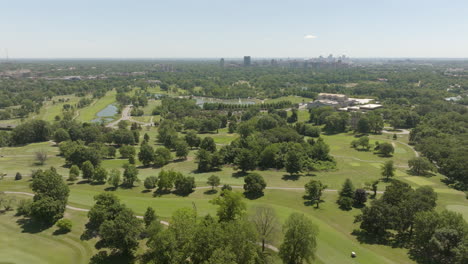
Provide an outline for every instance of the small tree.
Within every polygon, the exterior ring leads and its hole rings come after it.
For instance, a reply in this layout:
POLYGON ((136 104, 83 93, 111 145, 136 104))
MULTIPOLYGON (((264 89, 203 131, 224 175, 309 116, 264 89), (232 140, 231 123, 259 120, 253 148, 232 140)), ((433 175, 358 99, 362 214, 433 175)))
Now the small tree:
POLYGON ((57 230, 62 233, 67 233, 71 231, 72 227, 73 224, 72 224, 71 220, 67 219, 60 219, 56 224, 56 225, 59 229, 57 230))
POLYGON ((206 150, 210 152, 215 152, 216 150, 216 145, 213 138, 209 137, 204 137, 206 138, 203 138, 200 144, 200 149, 202 149, 206 150))
POLYGON ((410 168, 410 172, 415 175, 427 175, 430 171, 435 171, 435 167, 427 158, 423 157, 418 157, 411 159, 407 162, 410 168))
POLYGON ((199 146, 201 142, 201 138, 197 136, 196 132, 192 130, 190 131, 188 131, 185 137, 185 140, 191 148, 197 147, 199 146))
POLYGON ((317 245, 316 238, 318 234, 318 228, 304 214, 294 213, 288 217, 283 227, 284 239, 280 247, 279 254, 284 263, 293 264, 311 263, 315 256, 315 252, 317 245))
POLYGON ((148 134, 146 132, 144 135, 144 142, 149 142, 150 138, 148 134))
POLYGON ((321 198, 323 190, 328 186, 322 184, 321 181, 317 180, 312 180, 305 185, 306 196, 311 202, 316 204, 316 208, 319 208, 319 203, 324 202, 321 198))
POLYGON ((176 157, 180 159, 186 159, 189 152, 189 145, 185 142, 187 141, 181 140, 177 140, 175 144, 176 157))
POLYGON ((355 190, 354 199, 354 204, 359 207, 364 206, 367 200, 367 194, 366 190, 362 189, 357 189, 355 190))
POLYGON ((112 220, 107 220, 102 223, 99 229, 99 234, 101 239, 100 243, 106 247, 112 249, 110 250, 119 251, 123 253, 131 253, 138 248, 140 235, 142 231, 142 221, 135 217, 133 211, 127 208, 123 208, 117 216, 112 220))
POLYGON ((47 151, 46 151, 42 149, 40 150, 35 153, 36 159, 38 162, 38 164, 43 165, 45 164, 45 162, 47 159, 48 158, 47 151))
POLYGON ((93 178, 92 176, 93 181, 101 183, 105 183, 107 179, 108 174, 107 170, 102 167, 96 167, 94 171, 93 178))
POLYGON ((108 180, 108 183, 114 187, 114 188, 118 188, 119 185, 121 180, 120 174, 121 174, 119 170, 115 169, 112 169, 110 172, 108 180))
POLYGON ((145 227, 148 228, 152 223, 153 222, 157 220, 157 216, 154 209, 151 207, 147 207, 147 209, 143 217, 144 223, 145 223, 145 227))
POLYGON ((252 173, 247 175, 244 179, 245 184, 244 185, 244 189, 246 193, 258 196, 263 194, 263 190, 265 189, 266 185, 266 183, 261 175, 257 173, 252 173))
POLYGON ((144 181, 144 185, 146 189, 154 189, 156 186, 158 179, 156 176, 151 176, 147 177, 144 181))
POLYGON ((225 184, 221 187, 221 191, 226 191, 224 190, 231 191, 232 191, 232 186, 228 185, 230 184, 225 184))
POLYGON ((137 181, 138 181, 138 169, 132 164, 128 164, 128 163, 123 166, 124 170, 123 177, 123 184, 128 187, 133 187, 134 182, 137 181))
POLYGON ((126 158, 127 159, 132 156, 134 156, 136 152, 135 147, 128 145, 124 145, 119 148, 119 152, 122 158, 126 158))
POLYGON ((292 149, 287 152, 285 160, 285 165, 286 171, 292 175, 297 174, 302 171, 303 167, 303 157, 296 149, 292 149))
POLYGON ((138 154, 138 158, 143 165, 145 166, 149 166, 154 160, 155 156, 154 149, 150 146, 147 144, 143 144, 140 149, 140 151, 138 154))
POLYGON ((194 177, 189 177, 191 176, 186 177, 186 176, 181 175, 177 177, 176 178, 174 182, 175 191, 179 194, 183 195, 187 195, 193 192, 196 186, 194 177))
POLYGON ((17 172, 15 176, 15 180, 21 180, 22 178, 22 174, 19 172, 17 172))
POLYGON ((240 193, 224 190, 222 194, 209 202, 213 204, 219 206, 217 210, 217 214, 219 218, 219 221, 223 222, 227 222, 238 219, 244 215, 246 209, 246 205, 240 193))
POLYGON ((265 250, 265 243, 274 238, 276 234, 279 230, 279 225, 277 217, 274 209, 268 206, 258 206, 254 208, 253 213, 250 218, 251 222, 253 222, 256 228, 261 240, 262 244, 262 252, 266 251, 265 250))
POLYGON ((256 168, 257 158, 254 152, 251 150, 245 148, 241 148, 234 160, 234 164, 243 172, 245 172, 249 170, 253 170, 256 168))
POLYGON ((372 182, 366 182, 365 185, 365 189, 371 191, 373 191, 373 193, 372 197, 375 198, 377 193, 378 188, 379 180, 376 180, 372 182))
POLYGON ((158 178, 158 183, 157 183, 159 192, 160 191, 164 191, 166 192, 172 189, 174 184, 174 172, 170 171, 165 171, 163 170, 159 173, 158 178))
POLYGON ((354 187, 350 179, 346 179, 339 193, 339 198, 337 202, 340 206, 341 209, 346 210, 351 210, 353 205, 355 192, 354 187))
POLYGON ((220 179, 219 177, 215 175, 212 175, 208 178, 207 183, 208 184, 212 187, 212 190, 219 185, 220 185, 220 179))
POLYGON ((392 160, 389 160, 384 163, 381 168, 381 172, 382 176, 386 178, 387 182, 390 178, 391 177, 393 177, 395 172, 394 164, 392 160))
POLYGON ((82 169, 82 175, 83 179, 87 179, 89 180, 93 178, 94 172, 94 168, 93 164, 89 161, 85 161, 82 165, 81 171, 82 169))
POLYGON ((161 167, 167 164, 171 161, 172 157, 170 150, 165 147, 160 147, 155 150, 155 156, 154 165, 157 167, 161 167))
POLYGON ((79 167, 76 165, 72 165, 69 171, 69 175, 68 180, 71 181, 76 181, 78 179, 80 172, 79 167))
POLYGON ((392 144, 385 142, 384 143, 380 143, 378 146, 378 152, 384 156, 388 157, 392 155, 394 152, 394 148, 392 144))
POLYGON ((370 149, 370 145, 369 138, 368 136, 363 136, 361 137, 360 137, 358 141, 358 145, 362 147, 364 149, 368 150, 370 149))

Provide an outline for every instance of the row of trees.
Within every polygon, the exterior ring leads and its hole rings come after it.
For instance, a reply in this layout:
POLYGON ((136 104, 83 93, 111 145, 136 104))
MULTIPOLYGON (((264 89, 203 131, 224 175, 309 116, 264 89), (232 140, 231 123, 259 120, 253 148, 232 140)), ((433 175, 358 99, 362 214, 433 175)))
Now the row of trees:
POLYGON ((144 185, 147 190, 153 189, 157 187, 159 193, 167 193, 171 191, 171 189, 175 188, 175 193, 181 195, 187 195, 193 192, 196 186, 194 177, 189 176, 185 176, 181 173, 170 170, 168 171, 162 170, 157 177, 155 176, 151 176, 147 177, 144 181, 144 185))

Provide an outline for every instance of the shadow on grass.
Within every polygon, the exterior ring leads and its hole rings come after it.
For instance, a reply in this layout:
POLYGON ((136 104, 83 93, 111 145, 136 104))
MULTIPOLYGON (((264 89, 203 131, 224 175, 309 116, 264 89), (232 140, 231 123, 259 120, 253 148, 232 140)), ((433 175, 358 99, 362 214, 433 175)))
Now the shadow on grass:
POLYGON ((380 153, 373 153, 375 154, 379 157, 384 158, 391 158, 394 156, 392 155, 387 155, 380 153))
POLYGON ((219 191, 215 189, 211 189, 204 192, 205 195, 212 195, 217 193, 219 191))
POLYGON ((211 172, 218 172, 223 170, 221 169, 214 169, 205 171, 201 171, 197 169, 193 170, 192 169, 191 173, 196 174, 206 173, 211 172))
POLYGON ((300 175, 301 174, 284 174, 282 177, 283 180, 290 181, 297 181, 299 179, 300 175))
POLYGON ((22 232, 25 233, 29 233, 33 234, 41 232, 51 227, 53 225, 49 224, 45 224, 31 218, 21 218, 16 221, 18 225, 22 228, 22 232))
POLYGON ((250 200, 254 200, 264 196, 264 193, 263 192, 259 193, 248 192, 244 192, 244 196, 248 199, 250 200))
POLYGON ((371 244, 385 245, 389 245, 389 233, 382 235, 371 234, 363 230, 357 229, 355 229, 351 234, 355 236, 356 238, 360 243, 371 244))
POLYGON ((189 192, 185 192, 177 191, 178 190, 172 192, 172 193, 178 196, 182 197, 186 197, 190 195, 190 194, 194 192, 194 190, 192 190, 189 192))
POLYGON ((107 187, 103 190, 106 191, 116 191, 118 187, 110 186, 112 187, 107 187))
POLYGON ((159 197, 166 194, 170 194, 171 193, 170 190, 163 190, 157 189, 157 190, 153 192, 153 197, 159 197))
POLYGON ((148 189, 147 189, 143 190, 142 189, 141 193, 148 193, 152 191, 148 189))
POLYGON ((240 178, 245 176, 248 175, 248 172, 242 171, 236 171, 238 172, 232 173, 232 177, 236 178, 240 178))
POLYGON ((76 183, 79 184, 86 184, 91 182, 88 180, 82 180, 76 183))
POLYGON ((428 172, 423 173, 419 174, 412 171, 408 169, 407 171, 406 169, 406 172, 408 175, 415 176, 430 178, 436 175, 436 174, 433 173, 428 171, 428 172))
POLYGON ((70 232, 70 230, 56 229, 58 230, 55 230, 52 234, 55 236, 66 234, 70 232))
POLYGON ((94 185, 92 186, 99 185, 103 185, 106 183, 104 182, 90 182, 90 185, 94 185))
POLYGON ((92 264, 130 264, 135 263, 136 260, 134 256, 130 254, 120 253, 109 253, 105 251, 100 251, 91 258, 89 263, 92 264))

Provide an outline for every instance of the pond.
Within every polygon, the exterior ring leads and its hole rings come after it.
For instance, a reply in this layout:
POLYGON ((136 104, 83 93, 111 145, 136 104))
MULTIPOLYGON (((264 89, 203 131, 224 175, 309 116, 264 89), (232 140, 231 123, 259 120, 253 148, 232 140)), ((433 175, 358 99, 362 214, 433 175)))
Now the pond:
POLYGON ((92 122, 108 122, 113 120, 114 119, 113 117, 118 113, 118 109, 115 105, 111 104, 96 114, 97 118, 91 121, 92 122))

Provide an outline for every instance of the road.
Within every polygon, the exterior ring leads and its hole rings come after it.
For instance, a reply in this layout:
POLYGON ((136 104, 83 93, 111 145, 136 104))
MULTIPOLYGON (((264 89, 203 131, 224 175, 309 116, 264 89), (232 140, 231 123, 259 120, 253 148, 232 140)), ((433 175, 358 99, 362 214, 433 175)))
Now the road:
POLYGON ((142 121, 133 120, 131 116, 132 105, 127 105, 122 111, 121 116, 119 119, 112 122, 106 125, 106 127, 116 128, 117 127, 119 122, 124 120, 132 122, 137 123, 143 126, 152 126, 153 124, 153 117, 151 117, 151 119, 149 123, 141 122, 142 121))

